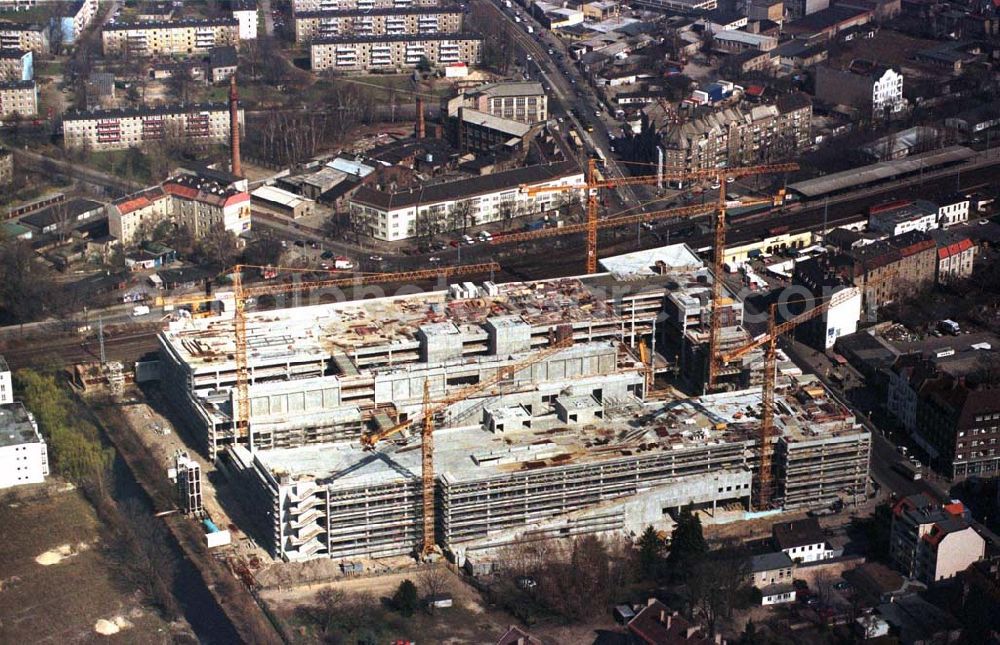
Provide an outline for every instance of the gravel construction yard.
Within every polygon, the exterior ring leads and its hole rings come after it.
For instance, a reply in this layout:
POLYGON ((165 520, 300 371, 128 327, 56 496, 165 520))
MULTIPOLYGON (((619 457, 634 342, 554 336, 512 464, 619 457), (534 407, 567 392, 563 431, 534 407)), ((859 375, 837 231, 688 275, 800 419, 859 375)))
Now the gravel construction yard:
POLYGON ((143 607, 137 599, 134 586, 117 574, 103 552, 98 521, 92 508, 77 490, 57 484, 45 487, 33 487, 5 493, 0 499, 0 597, 0 643, 89 643, 98 640, 111 643, 154 643, 196 642, 186 623, 168 624, 154 612, 143 607))

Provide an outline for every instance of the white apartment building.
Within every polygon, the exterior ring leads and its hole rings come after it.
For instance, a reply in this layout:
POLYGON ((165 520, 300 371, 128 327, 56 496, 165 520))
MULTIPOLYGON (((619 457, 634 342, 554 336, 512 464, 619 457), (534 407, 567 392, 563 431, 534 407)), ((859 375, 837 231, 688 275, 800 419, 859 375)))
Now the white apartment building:
POLYGON ((380 36, 341 36, 315 40, 310 47, 311 67, 314 72, 329 69, 339 71, 355 71, 413 69, 425 58, 435 68, 454 63, 478 64, 481 60, 482 39, 479 35, 460 33, 437 33, 439 34, 380 36))
POLYGON ((0 82, 7 81, 29 81, 33 79, 33 52, 17 49, 2 49, 0 52, 0 82))
POLYGON ((886 110, 893 112, 899 112, 905 107, 906 103, 903 97, 903 75, 888 67, 882 75, 875 77, 872 88, 872 101, 873 113, 881 113, 886 110))
POLYGON ((36 54, 48 54, 50 49, 49 33, 47 28, 41 25, 28 25, 4 21, 0 18, 0 49, 18 49, 32 52, 36 54))
POLYGON ((0 489, 26 484, 43 482, 48 473, 48 465, 46 445, 39 432, 33 416, 19 403, 14 401, 10 368, 5 359, 0 355, 0 489))
POLYGON ((292 5, 295 14, 311 11, 329 11, 359 9, 365 10, 395 8, 423 7, 437 6, 441 4, 440 0, 293 0, 292 5))
MULTIPOLYGON (((66 113, 63 118, 64 144, 68 150, 88 147, 92 150, 110 150, 140 147, 146 143, 172 138, 182 138, 201 143, 227 143, 230 136, 230 123, 229 106, 225 104, 196 104, 187 106, 169 105, 146 108, 85 111, 66 113)), ((244 122, 244 113, 241 107, 239 114, 241 129, 244 122)))
POLYGON ((224 185, 210 179, 193 175, 180 175, 166 180, 163 184, 123 198, 112 203, 107 209, 110 234, 126 247, 143 242, 142 236, 149 233, 162 222, 167 221, 187 228, 196 240, 216 226, 220 225, 237 236, 251 228, 250 214, 251 208, 250 195, 245 189, 224 185))
POLYGON ((497 221, 510 217, 544 213, 557 207, 573 197, 568 193, 543 193, 528 195, 522 187, 567 186, 581 185, 584 180, 583 173, 574 161, 552 164, 533 166, 457 181, 426 186, 419 190, 390 193, 363 186, 356 191, 350 202, 350 217, 362 220, 368 233, 377 239, 391 241, 406 239, 416 236, 420 227, 419 218, 429 218, 441 232, 462 226, 450 215, 458 209, 468 208, 468 224, 474 226, 497 221))
POLYGON ((949 200, 945 203, 938 206, 938 226, 943 229, 960 224, 966 223, 969 217, 971 201, 968 195, 949 200))
POLYGON ((34 81, 10 81, 0 82, 0 117, 19 116, 35 116, 38 112, 37 86, 34 81))
POLYGON ((461 32, 463 15, 459 8, 419 7, 415 6, 407 8, 361 9, 301 12, 295 15, 296 42, 308 42, 313 40, 352 35, 369 36, 450 33, 461 32))
POLYGON ((98 0, 77 0, 77 2, 66 5, 67 10, 53 20, 53 29, 58 24, 63 44, 73 44, 78 37, 90 24, 97 14, 99 6, 98 0))
POLYGON ((232 5, 232 15, 238 22, 238 38, 241 40, 253 40, 257 38, 258 28, 258 13, 256 0, 233 0, 232 5))
POLYGON ((103 27, 102 34, 103 51, 105 56, 127 54, 138 56, 207 54, 212 48, 229 45, 239 45, 240 22, 236 17, 207 19, 189 19, 173 21, 148 21, 108 24, 103 27))

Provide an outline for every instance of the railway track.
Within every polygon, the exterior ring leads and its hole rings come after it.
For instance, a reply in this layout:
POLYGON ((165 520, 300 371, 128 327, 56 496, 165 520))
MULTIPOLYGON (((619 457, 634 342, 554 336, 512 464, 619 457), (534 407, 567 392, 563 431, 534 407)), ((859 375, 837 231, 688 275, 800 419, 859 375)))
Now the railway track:
MULTIPOLYGON (((77 335, 22 340, 8 340, 0 344, 0 351, 12 369, 33 368, 63 367, 83 362, 100 360, 100 343, 95 337, 85 338, 77 335)), ((105 354, 109 360, 132 362, 151 351, 155 351, 157 347, 156 330, 144 330, 140 331, 129 331, 105 337, 105 354)))

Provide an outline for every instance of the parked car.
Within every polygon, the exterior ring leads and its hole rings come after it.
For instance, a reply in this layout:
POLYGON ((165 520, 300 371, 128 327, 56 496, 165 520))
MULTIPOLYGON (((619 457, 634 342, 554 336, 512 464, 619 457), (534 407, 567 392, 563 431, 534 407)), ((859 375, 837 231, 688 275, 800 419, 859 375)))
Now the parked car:
POLYGON ((461 237, 461 242, 466 245, 471 245, 475 244, 475 239, 470 236, 466 234, 461 237))
POLYGON ((432 256, 428 258, 428 262, 433 263, 437 263, 441 261, 441 258, 438 256, 432 256))
POLYGON ((321 259, 326 260, 332 259, 334 257, 334 253, 331 251, 325 251, 320 255, 321 259))
POLYGON ((371 255, 370 257, 369 255, 369 260, 373 262, 382 262, 384 258, 380 255, 371 255))

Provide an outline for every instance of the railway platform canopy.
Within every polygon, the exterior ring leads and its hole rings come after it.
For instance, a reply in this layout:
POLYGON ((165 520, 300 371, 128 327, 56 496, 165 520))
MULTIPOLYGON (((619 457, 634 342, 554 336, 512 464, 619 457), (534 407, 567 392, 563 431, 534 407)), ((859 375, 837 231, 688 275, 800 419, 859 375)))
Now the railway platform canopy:
POLYGON ((922 172, 938 169, 963 162, 976 154, 975 150, 962 146, 951 146, 911 156, 898 160, 882 162, 845 171, 826 175, 808 180, 789 184, 788 188, 805 199, 829 196, 867 187, 892 179, 901 179, 922 172))

